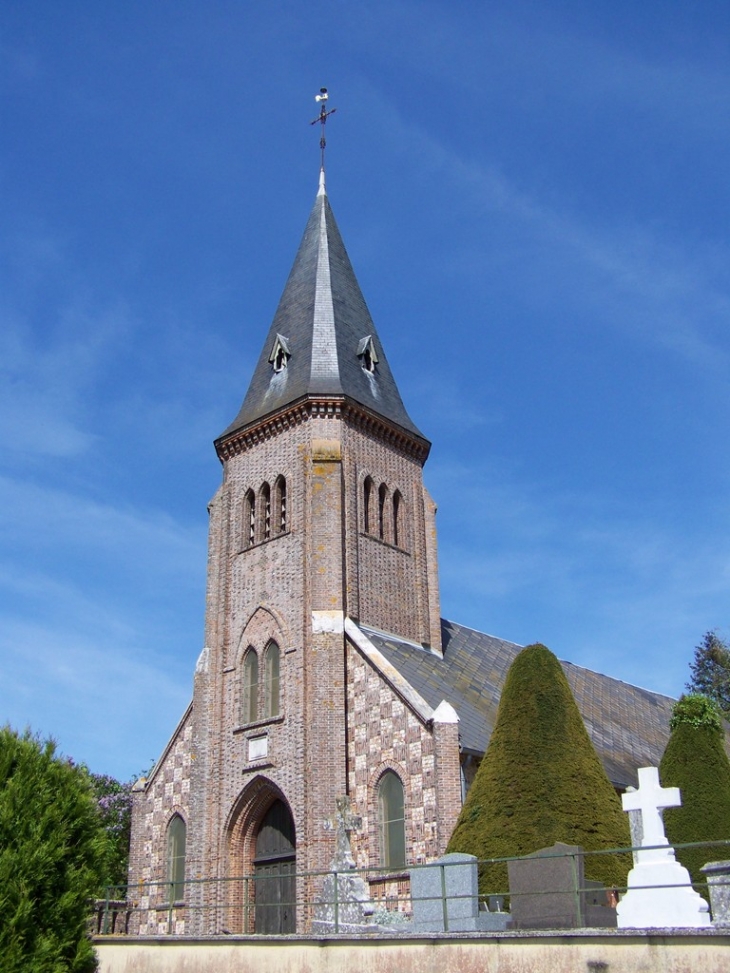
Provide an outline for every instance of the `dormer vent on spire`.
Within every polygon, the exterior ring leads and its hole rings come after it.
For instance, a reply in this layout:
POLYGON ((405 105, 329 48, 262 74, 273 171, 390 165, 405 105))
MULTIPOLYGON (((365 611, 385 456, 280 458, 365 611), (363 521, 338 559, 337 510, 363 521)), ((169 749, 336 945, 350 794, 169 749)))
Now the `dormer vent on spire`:
POLYGON ((357 355, 364 370, 372 374, 376 372, 376 366, 379 361, 372 335, 368 335, 360 340, 357 351, 357 355))
POLYGON ((272 365, 275 372, 280 372, 287 367, 288 360, 291 356, 287 338, 277 332, 275 340, 268 360, 272 365))

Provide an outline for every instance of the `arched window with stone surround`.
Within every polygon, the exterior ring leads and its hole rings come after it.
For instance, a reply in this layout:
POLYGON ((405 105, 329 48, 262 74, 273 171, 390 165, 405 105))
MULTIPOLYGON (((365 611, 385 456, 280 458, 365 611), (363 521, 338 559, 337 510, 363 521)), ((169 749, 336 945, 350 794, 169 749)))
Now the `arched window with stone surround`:
POLYGON ((372 519, 374 515, 373 507, 374 485, 372 478, 368 475, 363 482, 363 531, 366 533, 371 533, 373 529, 372 519))
POLYGON ((250 646, 244 655, 242 668, 240 720, 243 724, 255 722, 258 718, 259 662, 257 652, 250 646))
POLYGON ((266 540, 271 538, 271 516, 272 512, 271 497, 271 489, 268 483, 265 481, 261 488, 260 493, 261 502, 260 505, 260 513, 262 520, 260 534, 261 539, 266 540))
POLYGON ((398 489, 393 493, 392 508, 392 525, 393 531, 392 542, 397 546, 402 546, 402 540, 401 536, 402 530, 401 520, 402 500, 402 495, 398 489))
POLYGON ((248 548, 254 545, 255 541, 256 519, 256 500, 254 491, 250 488, 245 495, 243 505, 242 530, 244 547, 248 548))
POLYGON ((383 540, 387 540, 387 520, 386 511, 388 492, 386 485, 384 483, 380 485, 378 493, 378 536, 383 540))
POLYGON ((404 868, 406 863, 405 839, 404 791, 402 782, 394 771, 387 769, 378 782, 378 806, 380 849, 380 860, 383 867, 395 870, 404 868))
POLYGON ((274 495, 273 514, 274 522, 273 529, 275 534, 283 533, 287 531, 288 527, 287 519, 288 515, 287 506, 287 490, 285 476, 277 476, 274 486, 274 495))
POLYGON ((264 718, 270 718, 277 717, 280 712, 280 649, 276 642, 272 640, 267 645, 264 656, 264 718))
POLYGON ((183 901, 185 896, 185 869, 186 847, 186 824, 180 814, 174 814, 167 827, 166 848, 166 865, 169 899, 170 903, 183 901))

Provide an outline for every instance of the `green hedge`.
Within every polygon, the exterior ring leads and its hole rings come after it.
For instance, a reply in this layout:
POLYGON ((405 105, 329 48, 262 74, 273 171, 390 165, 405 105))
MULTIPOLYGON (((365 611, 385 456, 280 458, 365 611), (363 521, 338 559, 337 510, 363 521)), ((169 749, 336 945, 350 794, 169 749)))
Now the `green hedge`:
POLYGON ((106 841, 86 770, 56 755, 52 741, 42 742, 29 734, 19 736, 8 728, 0 729, 0 971, 6 973, 88 973, 96 968, 96 961, 86 929, 92 899, 100 881, 106 853, 106 841))
MULTIPOLYGON (((660 778, 663 785, 680 787, 682 807, 666 809, 663 813, 666 834, 671 844, 730 839, 730 764, 724 748, 724 734, 717 705, 701 694, 690 694, 681 698, 675 706, 672 719, 672 732, 660 764, 660 778)), ((706 880, 699 869, 709 861, 727 859, 730 855, 727 847, 676 850, 677 858, 689 871, 694 882, 701 883, 706 880)), ((698 890, 707 898, 706 889, 698 884, 698 890)))
MULTIPOLYGON (((561 665, 552 651, 537 643, 522 650, 508 672, 500 702, 496 723, 486 752, 469 791, 447 850, 473 854, 482 859, 526 855, 559 841, 591 850, 630 847, 628 817, 622 810, 620 800, 607 777, 586 730, 561 665)), ((611 887, 624 885, 631 862, 630 854, 619 856, 586 856, 585 876, 611 887)), ((507 868, 504 864, 480 867, 480 893, 507 891, 507 868)))

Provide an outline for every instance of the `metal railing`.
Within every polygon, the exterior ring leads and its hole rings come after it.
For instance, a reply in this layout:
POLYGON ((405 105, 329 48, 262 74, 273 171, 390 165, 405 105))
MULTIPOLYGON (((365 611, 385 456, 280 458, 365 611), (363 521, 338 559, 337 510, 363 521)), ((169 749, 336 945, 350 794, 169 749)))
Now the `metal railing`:
MULTIPOLYGON (((289 895, 271 897, 273 874, 185 879, 183 899, 175 899, 173 892, 180 888, 180 882, 156 881, 107 888, 95 903, 92 930, 95 935, 218 935, 349 934, 359 931, 368 934, 417 933, 419 927, 413 918, 426 907, 433 918, 437 911, 443 932, 449 932, 460 903, 475 899, 472 890, 457 891, 449 881, 450 869, 459 867, 463 862, 439 862, 414 864, 396 874, 384 869, 355 869, 339 871, 305 871, 282 874, 281 888, 290 888, 289 895), (438 868, 438 879, 429 894, 413 897, 411 887, 414 871, 438 868), (367 897, 352 899, 353 879, 361 879, 367 897), (360 911, 361 923, 354 921, 360 911)), ((632 852, 649 850, 629 847, 597 851, 541 852, 540 859, 570 859, 574 879, 567 888, 534 887, 527 892, 495 887, 477 896, 476 911, 493 916, 506 908, 515 911, 516 899, 522 896, 573 896, 574 915, 581 916, 587 901, 613 909, 626 890, 626 885, 602 890, 595 882, 578 881, 585 869, 592 873, 588 861, 603 856, 630 856, 632 852)), ((674 845, 675 852, 693 848, 708 848, 707 862, 728 856, 730 840, 674 845)), ((481 873, 491 866, 508 866, 510 862, 535 861, 535 855, 480 860, 476 864, 481 873)), ((713 879, 713 887, 728 895, 730 877, 713 879)), ((693 883, 693 888, 709 899, 707 881, 693 883)))

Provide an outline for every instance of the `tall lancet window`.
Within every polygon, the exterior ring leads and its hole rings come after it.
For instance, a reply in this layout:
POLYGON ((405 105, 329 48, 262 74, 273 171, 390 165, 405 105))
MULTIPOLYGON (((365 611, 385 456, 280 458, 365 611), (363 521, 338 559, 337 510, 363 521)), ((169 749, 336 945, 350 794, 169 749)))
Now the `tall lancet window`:
POLYGON ((250 647, 244 656, 241 683, 241 697, 240 720, 243 724, 254 722, 258 719, 258 701, 259 667, 257 652, 250 647))
POLYGON ((275 529, 277 533, 282 533, 286 532, 288 528, 287 521, 287 494, 286 481, 283 476, 278 476, 274 485, 274 511, 275 529))
POLYGON ((264 717, 269 718, 277 717, 280 712, 280 650, 276 642, 270 641, 266 648, 264 658, 264 717))
POLYGON ((405 849, 405 825, 403 784, 398 776, 388 769, 381 778, 378 787, 378 803, 381 865, 387 868, 400 869, 404 867, 406 862, 405 849))
POLYGON ((378 534, 381 539, 387 539, 386 536, 387 529, 386 524, 386 520, 387 488, 385 484, 381 484, 378 493, 378 534))
POLYGON ((392 509, 393 519, 393 542, 396 546, 400 546, 401 541, 400 518, 402 503, 402 496, 400 491, 396 490, 393 495, 392 509))
POLYGON ((369 533, 373 530, 372 518, 374 514, 373 507, 374 484, 372 479, 368 476, 365 480, 363 486, 363 529, 365 533, 369 533))
POLYGON ((243 522, 242 527, 244 543, 244 547, 251 547, 255 542, 256 516, 256 500, 254 491, 250 489, 245 493, 243 508, 243 522))
POLYGON ((186 823, 179 814, 175 814, 170 820, 167 830, 167 846, 166 850, 167 866, 167 878, 170 904, 184 900, 185 886, 186 832, 186 823))
POLYGON ((264 483, 261 489, 261 513, 263 518, 261 535, 263 539, 269 539, 271 536, 271 516, 272 512, 271 505, 271 489, 268 483, 264 483))

